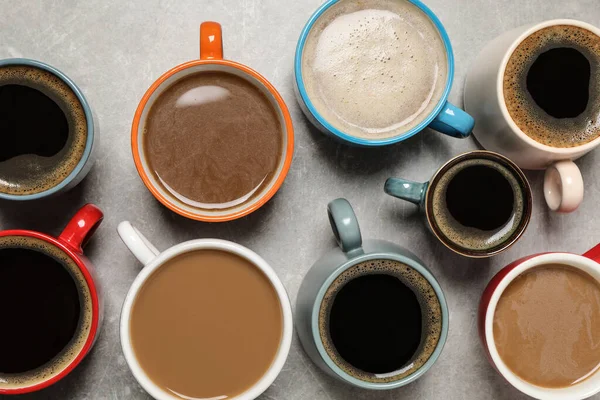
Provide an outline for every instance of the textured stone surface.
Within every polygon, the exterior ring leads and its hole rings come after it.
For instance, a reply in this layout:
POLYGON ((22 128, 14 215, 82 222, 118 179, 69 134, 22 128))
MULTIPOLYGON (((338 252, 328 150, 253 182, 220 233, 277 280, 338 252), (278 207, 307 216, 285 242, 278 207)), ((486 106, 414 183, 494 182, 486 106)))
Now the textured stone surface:
MULTIPOLYGON (((310 127, 294 99, 292 66, 296 42, 303 25, 322 0, 113 0, 93 1, 41 0, 7 1, 0 2, 0 58, 24 57, 42 60, 64 71, 82 88, 99 119, 100 131, 96 166, 82 184, 69 193, 50 200, 24 204, 0 203, 0 228, 28 228, 56 234, 80 205, 90 201, 100 205, 107 217, 86 251, 95 263, 106 299, 105 325, 93 351, 71 375, 53 387, 22 399, 150 399, 132 377, 121 353, 118 335, 118 322, 122 301, 140 266, 118 238, 115 226, 125 218, 133 222, 160 249, 194 238, 213 237, 235 241, 256 251, 274 266, 294 302, 303 275, 320 254, 335 245, 326 216, 326 202, 341 196, 348 198, 358 214, 364 237, 394 240, 418 254, 437 277, 446 293, 451 314, 449 339, 439 361, 421 380, 398 390, 374 393, 355 389, 331 379, 316 369, 304 354, 296 337, 283 372, 260 400, 522 399, 526 398, 502 380, 489 365, 478 341, 476 319, 478 299, 488 280, 506 263, 533 252, 555 250, 581 253, 600 241, 600 231, 593 222, 599 217, 600 173, 596 167, 600 154, 596 151, 578 161, 587 184, 584 203, 573 215, 551 215, 543 204, 540 172, 527 172, 534 191, 535 212, 523 240, 501 255, 489 260, 469 260, 451 253, 429 235, 413 205, 386 196, 381 189, 386 178, 393 175, 425 181, 447 158, 477 147, 473 139, 456 140, 428 130, 396 146, 379 149, 355 149, 336 144, 310 127), (146 88, 167 69, 197 57, 199 22, 215 19, 223 24, 226 57, 247 64, 266 76, 280 91, 291 111, 296 131, 296 151, 291 170, 278 195, 259 211, 241 220, 223 224, 211 224, 188 221, 162 207, 144 187, 135 170, 130 149, 130 126, 135 109, 146 88)), ((427 4, 438 14, 449 32, 455 52, 456 76, 450 99, 461 105, 464 77, 470 63, 485 43, 513 26, 567 16, 600 25, 600 9, 596 0, 427 0, 427 4)))

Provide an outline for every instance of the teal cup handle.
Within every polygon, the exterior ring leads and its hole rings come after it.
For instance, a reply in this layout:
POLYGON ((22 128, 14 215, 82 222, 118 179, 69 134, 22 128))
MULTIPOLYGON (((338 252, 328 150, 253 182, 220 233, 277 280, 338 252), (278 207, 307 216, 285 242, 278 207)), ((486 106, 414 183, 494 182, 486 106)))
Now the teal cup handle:
POLYGON ((457 138, 465 138, 469 136, 473 129, 475 121, 471 116, 464 111, 449 102, 446 102, 439 113, 430 124, 429 127, 444 134, 457 138))
POLYGON ((417 205, 422 206, 424 203, 429 182, 421 183, 411 181, 399 178, 389 178, 385 183, 384 189, 385 193, 403 200, 408 201, 417 205))
POLYGON ((343 198, 339 198, 332 201, 328 205, 328 213, 329 219, 333 233, 342 251, 346 253, 361 249, 362 243, 362 239, 359 224, 353 209, 349 202, 343 198))

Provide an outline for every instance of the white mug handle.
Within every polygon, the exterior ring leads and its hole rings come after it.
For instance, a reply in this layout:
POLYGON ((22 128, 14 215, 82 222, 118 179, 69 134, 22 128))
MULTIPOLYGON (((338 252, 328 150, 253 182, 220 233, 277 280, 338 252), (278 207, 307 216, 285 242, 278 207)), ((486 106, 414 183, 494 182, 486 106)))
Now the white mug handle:
POLYGON ((133 227, 129 221, 123 221, 118 226, 118 233, 122 240, 133 254, 143 265, 147 265, 153 261, 160 253, 135 227, 133 227))
POLYGON ((584 187, 582 176, 580 170, 574 162, 569 160, 555 162, 546 169, 544 180, 544 193, 546 202, 551 210, 562 213, 568 213, 574 211, 581 203, 583 199, 584 187))

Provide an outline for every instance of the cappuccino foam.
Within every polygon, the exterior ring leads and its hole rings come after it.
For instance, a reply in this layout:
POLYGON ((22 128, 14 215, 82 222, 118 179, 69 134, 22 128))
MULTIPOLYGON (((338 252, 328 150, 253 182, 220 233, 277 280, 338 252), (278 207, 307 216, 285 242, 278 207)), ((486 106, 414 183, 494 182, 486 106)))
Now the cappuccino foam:
POLYGON ((357 1, 343 0, 326 10, 315 23, 307 38, 302 57, 302 76, 309 98, 320 115, 336 128, 350 135, 368 139, 382 139, 397 136, 417 126, 432 112, 442 97, 448 78, 448 64, 445 46, 437 28, 427 15, 416 6, 406 0, 379 0, 357 1))

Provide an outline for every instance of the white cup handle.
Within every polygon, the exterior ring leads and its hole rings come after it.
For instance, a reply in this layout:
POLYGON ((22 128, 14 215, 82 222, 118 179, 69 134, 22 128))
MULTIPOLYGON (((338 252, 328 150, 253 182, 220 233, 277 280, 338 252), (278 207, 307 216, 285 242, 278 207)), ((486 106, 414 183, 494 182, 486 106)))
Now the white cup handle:
POLYGON ((129 221, 123 221, 118 226, 118 233, 122 240, 133 254, 143 265, 147 265, 153 261, 160 253, 148 240, 145 236, 140 233, 129 221))
POLYGON ((580 170, 574 162, 569 160, 559 161, 549 166, 546 170, 544 180, 544 193, 546 202, 551 210, 562 213, 568 213, 574 211, 581 203, 583 199, 584 187, 582 176, 580 170))

